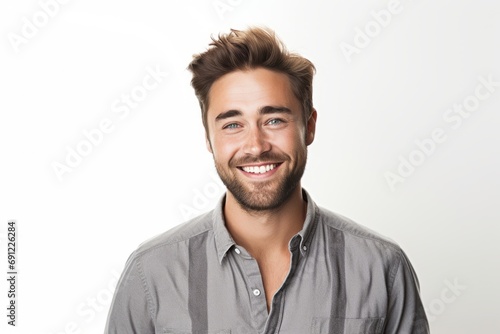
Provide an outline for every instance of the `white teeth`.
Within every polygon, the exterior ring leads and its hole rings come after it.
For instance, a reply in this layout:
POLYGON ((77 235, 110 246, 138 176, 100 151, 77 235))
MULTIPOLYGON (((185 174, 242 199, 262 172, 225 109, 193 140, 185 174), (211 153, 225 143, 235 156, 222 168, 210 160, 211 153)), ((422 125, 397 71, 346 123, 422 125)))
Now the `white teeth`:
POLYGON ((270 165, 257 166, 253 167, 253 166, 248 167, 244 167, 242 168, 245 172, 257 174, 262 174, 275 168, 276 168, 277 165, 275 164, 268 164, 270 165))

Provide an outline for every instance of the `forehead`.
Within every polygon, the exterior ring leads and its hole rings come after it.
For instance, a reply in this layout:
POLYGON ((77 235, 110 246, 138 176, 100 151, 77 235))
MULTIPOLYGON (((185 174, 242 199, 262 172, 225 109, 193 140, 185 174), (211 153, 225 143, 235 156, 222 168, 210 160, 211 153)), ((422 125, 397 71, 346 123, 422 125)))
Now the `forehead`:
POLYGON ((213 83, 209 95, 209 117, 215 113, 231 109, 237 109, 243 112, 246 110, 255 110, 267 105, 276 105, 285 106, 293 110, 299 106, 299 102, 293 93, 288 75, 263 68, 256 69, 241 71, 243 70, 234 71, 224 75, 213 83))

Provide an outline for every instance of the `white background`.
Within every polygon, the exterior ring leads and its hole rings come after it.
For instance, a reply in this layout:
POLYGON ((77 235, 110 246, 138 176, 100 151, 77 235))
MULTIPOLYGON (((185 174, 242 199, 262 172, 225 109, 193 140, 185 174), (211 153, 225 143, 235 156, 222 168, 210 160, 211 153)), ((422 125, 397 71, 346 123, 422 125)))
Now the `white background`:
POLYGON ((0 82, 0 226, 2 278, 6 273, 6 232, 8 219, 18 220, 18 327, 6 326, 7 281, 0 283, 1 333, 102 333, 115 282, 129 254, 143 241, 178 224, 195 214, 212 208, 223 188, 215 181, 211 156, 206 150, 199 108, 189 83, 190 75, 186 68, 193 54, 204 51, 212 34, 253 25, 265 25, 275 30, 289 48, 309 58, 316 66, 314 102, 318 112, 317 136, 309 152, 309 160, 303 184, 318 204, 349 217, 397 241, 408 254, 418 274, 433 333, 499 333, 500 267, 499 255, 500 153, 500 88, 498 84, 460 124, 442 119, 454 104, 473 103, 480 77, 500 82, 500 5, 497 1, 402 0, 386 26, 379 28, 372 13, 387 9, 389 1, 203 0, 177 1, 85 1, 73 0, 61 5, 46 22, 39 1, 1 2, 0 82), (86 140, 83 132, 97 128, 103 119, 109 119, 114 126, 75 167, 58 178, 53 167, 54 163, 66 164, 67 154, 86 140), (126 117, 114 109, 124 94, 140 93, 142 81, 148 75, 147 68, 169 72, 126 117), (397 173, 400 158, 412 158, 420 165, 390 189, 385 172, 397 173), (441 128, 446 138, 426 157, 414 141, 429 139, 435 128, 441 128), (349 43, 358 51, 347 58, 340 47, 349 43), (359 30, 370 31, 369 45, 362 45, 359 30), (225 11, 216 12, 216 3, 226 4, 225 11), (27 21, 39 25, 30 31, 27 21))

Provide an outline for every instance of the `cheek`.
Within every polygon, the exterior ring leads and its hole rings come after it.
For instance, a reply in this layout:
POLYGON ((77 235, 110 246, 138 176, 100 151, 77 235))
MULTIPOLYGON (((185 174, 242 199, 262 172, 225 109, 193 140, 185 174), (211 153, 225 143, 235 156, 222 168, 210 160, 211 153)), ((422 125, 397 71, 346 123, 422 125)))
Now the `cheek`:
POLYGON ((235 140, 227 140, 227 138, 212 138, 212 151, 214 158, 220 161, 227 160, 231 159, 237 153, 239 146, 238 142, 235 140))
POLYGON ((287 131, 280 134, 274 137, 272 141, 275 147, 291 156, 295 155, 301 150, 305 148, 305 132, 299 129, 295 129, 292 131, 287 131))

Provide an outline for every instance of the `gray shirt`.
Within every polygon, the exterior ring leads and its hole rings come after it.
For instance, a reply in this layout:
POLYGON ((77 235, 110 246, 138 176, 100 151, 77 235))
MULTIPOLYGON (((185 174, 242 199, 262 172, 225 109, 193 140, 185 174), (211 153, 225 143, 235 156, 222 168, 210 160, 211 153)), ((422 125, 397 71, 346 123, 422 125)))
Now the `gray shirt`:
POLYGON ((223 333, 315 333, 346 334, 395 333, 407 334, 429 333, 429 328, 420 297, 417 277, 407 257, 397 244, 346 218, 317 206, 304 190, 307 202, 307 215, 302 230, 290 240, 291 266, 283 285, 275 294, 268 312, 262 279, 257 262, 244 248, 235 244, 225 226, 223 214, 224 196, 214 210, 176 227, 142 244, 129 258, 116 289, 108 317, 105 333, 111 334, 188 333, 204 334, 223 333))

